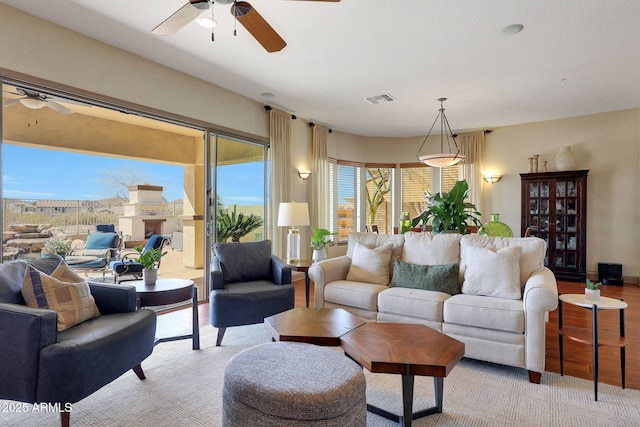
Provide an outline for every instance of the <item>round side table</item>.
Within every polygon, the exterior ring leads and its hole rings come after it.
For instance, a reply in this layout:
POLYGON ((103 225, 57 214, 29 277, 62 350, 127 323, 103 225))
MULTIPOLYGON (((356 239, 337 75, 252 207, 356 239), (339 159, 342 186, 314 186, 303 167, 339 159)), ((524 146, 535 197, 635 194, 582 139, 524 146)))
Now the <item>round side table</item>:
POLYGON ((164 342, 186 339, 192 339, 192 348, 195 350, 200 348, 199 337, 198 303, 197 290, 194 284, 193 280, 186 279, 164 278, 157 278, 155 285, 147 285, 142 281, 135 281, 126 283, 135 286, 138 299, 138 306, 143 307, 156 306, 179 303, 191 299, 192 301, 192 333, 190 334, 168 337, 156 338, 155 345, 164 342))
POLYGON ((574 341, 592 346, 593 352, 594 394, 594 400, 597 401, 598 387, 598 348, 601 346, 616 347, 620 348, 621 362, 621 366, 622 388, 625 389, 625 348, 627 344, 624 328, 624 310, 629 306, 626 302, 614 298, 602 297, 598 300, 594 300, 586 299, 584 294, 561 294, 559 297, 559 340, 560 374, 564 375, 563 362, 564 351, 563 346, 563 336, 574 341), (563 303, 569 304, 585 308, 592 311, 592 329, 580 327, 563 327, 563 303), (613 336, 599 337, 598 330, 598 310, 620 310, 620 332, 619 336, 613 336))

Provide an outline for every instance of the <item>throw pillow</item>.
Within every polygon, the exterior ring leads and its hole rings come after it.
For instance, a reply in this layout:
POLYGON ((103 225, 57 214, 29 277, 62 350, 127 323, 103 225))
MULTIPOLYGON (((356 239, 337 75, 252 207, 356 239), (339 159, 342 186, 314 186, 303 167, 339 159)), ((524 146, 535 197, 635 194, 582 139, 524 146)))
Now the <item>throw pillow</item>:
POLYGON ((457 233, 443 233, 437 234, 417 232, 408 232, 403 235, 405 240, 402 252, 402 261, 409 264, 428 265, 436 265, 458 263, 460 259, 460 241, 462 236, 457 233))
POLYGON ((50 275, 43 273, 31 266, 27 266, 21 292, 28 307, 50 309, 56 311, 58 315, 57 322, 58 331, 61 332, 87 320, 100 315, 94 299, 90 292, 90 288, 86 281, 68 268, 65 263, 61 263, 59 267, 50 275), (63 281, 71 279, 71 282, 63 281))
POLYGON ((357 243, 354 249, 350 267, 346 279, 350 281, 355 281, 383 285, 388 285, 389 282, 390 262, 393 246, 394 245, 390 243, 371 249, 362 244, 357 243))
POLYGON ((519 246, 508 247, 495 251, 486 248, 470 246, 466 248, 467 254, 467 264, 465 272, 462 293, 466 294, 487 296, 510 299, 520 299, 522 294, 520 283, 520 257, 523 249, 519 246))
POLYGON ((442 292, 452 295, 459 294, 461 291, 459 281, 459 265, 455 263, 439 265, 423 265, 407 263, 397 260, 394 266, 393 276, 390 285, 392 287, 402 287, 420 289, 442 292))

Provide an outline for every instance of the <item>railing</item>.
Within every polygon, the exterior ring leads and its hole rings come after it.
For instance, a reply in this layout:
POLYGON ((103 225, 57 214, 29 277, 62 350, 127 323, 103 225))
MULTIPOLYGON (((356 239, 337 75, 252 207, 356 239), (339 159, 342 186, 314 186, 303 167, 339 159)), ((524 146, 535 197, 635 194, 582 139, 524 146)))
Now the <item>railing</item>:
MULTIPOLYGON (((118 217, 122 216, 124 211, 124 201, 117 199, 109 199, 96 201, 76 200, 39 200, 17 199, 3 199, 3 215, 4 219, 3 230, 7 230, 9 225, 18 224, 48 224, 52 227, 59 227, 67 234, 82 235, 95 231, 95 226, 99 224, 115 224, 118 231, 118 217)), ((177 219, 182 214, 183 206, 181 202, 169 203, 169 215, 176 217, 176 231, 182 231, 182 223, 177 219)))

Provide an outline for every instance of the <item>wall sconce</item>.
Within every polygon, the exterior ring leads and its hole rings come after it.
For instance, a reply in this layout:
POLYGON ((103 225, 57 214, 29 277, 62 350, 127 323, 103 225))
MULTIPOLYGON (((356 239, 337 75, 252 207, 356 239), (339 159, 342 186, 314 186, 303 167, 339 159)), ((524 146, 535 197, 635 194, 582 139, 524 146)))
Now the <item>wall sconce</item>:
POLYGON ((492 175, 490 176, 484 176, 483 179, 487 182, 492 184, 497 182, 501 180, 502 176, 500 175, 492 175))
POLYGON ((298 174, 301 179, 304 180, 308 179, 310 177, 311 173, 311 171, 305 170, 298 170, 298 174))

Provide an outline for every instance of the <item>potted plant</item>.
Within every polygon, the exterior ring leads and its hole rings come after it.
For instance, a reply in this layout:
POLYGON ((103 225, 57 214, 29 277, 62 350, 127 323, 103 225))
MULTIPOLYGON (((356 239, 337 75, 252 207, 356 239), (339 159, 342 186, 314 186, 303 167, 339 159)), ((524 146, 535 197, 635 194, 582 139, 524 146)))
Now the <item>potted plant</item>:
POLYGON ((585 298, 585 299, 590 300, 599 300, 600 298, 600 289, 602 285, 602 283, 600 282, 594 283, 588 279, 586 279, 585 298))
POLYGON ((317 262, 322 260, 327 259, 326 246, 334 241, 329 237, 338 233, 331 233, 329 230, 321 228, 315 228, 311 227, 312 232, 311 241, 311 245, 314 249, 312 259, 313 262, 317 262))
POLYGON ((427 199, 427 209, 418 216, 412 219, 412 227, 415 227, 422 222, 422 230, 425 231, 428 222, 431 221, 431 231, 434 233, 439 233, 451 231, 456 231, 462 234, 468 234, 468 220, 480 227, 482 224, 479 218, 481 214, 476 209, 475 205, 464 200, 468 197, 469 189, 468 184, 465 179, 457 182, 449 192, 443 192, 432 195, 427 191, 424 198, 427 199))
POLYGON ((137 246, 133 248, 140 255, 134 260, 143 265, 143 279, 146 284, 155 284, 157 277, 157 272, 161 259, 161 257, 167 254, 167 252, 163 252, 159 249, 151 248, 145 251, 143 246, 137 246))
POLYGON ((56 254, 60 256, 64 259, 71 249, 71 245, 66 241, 62 240, 58 238, 52 238, 46 242, 42 248, 41 252, 41 256, 45 257, 51 255, 56 254))

